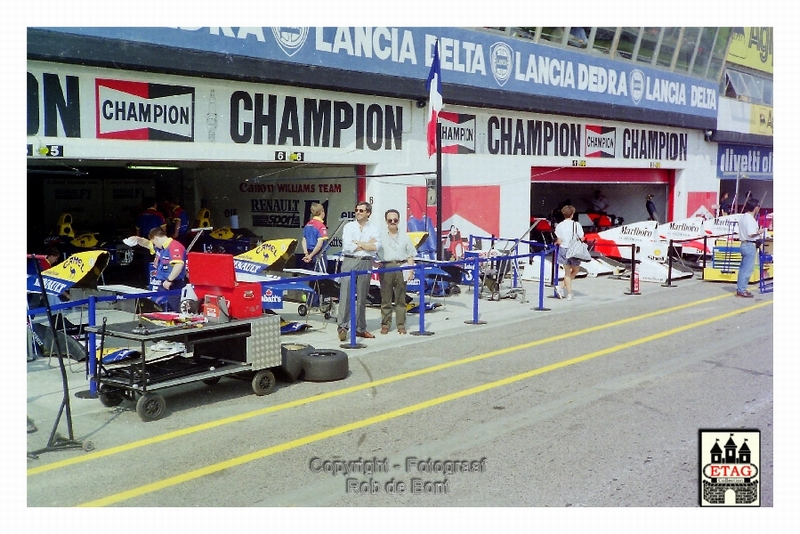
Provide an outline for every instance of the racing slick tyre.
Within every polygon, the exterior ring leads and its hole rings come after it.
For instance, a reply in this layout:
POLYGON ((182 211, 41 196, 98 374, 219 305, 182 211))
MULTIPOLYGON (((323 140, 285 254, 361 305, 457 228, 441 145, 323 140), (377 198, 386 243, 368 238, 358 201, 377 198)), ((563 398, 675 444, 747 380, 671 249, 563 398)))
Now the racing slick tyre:
POLYGON ((166 404, 165 400, 160 394, 148 392, 141 396, 137 403, 136 410, 141 419, 146 422, 160 419, 165 414, 166 408, 166 404))
POLYGON ((254 393, 259 396, 263 396, 269 394, 273 391, 276 382, 275 377, 271 371, 267 370, 263 370, 256 372, 251 383, 254 393))
POLYGON ((281 345, 281 352, 282 362, 278 374, 280 379, 287 382, 292 382, 296 381, 303 370, 303 357, 307 354, 315 350, 313 346, 299 343, 287 343, 281 345))
POLYGON ((98 393, 98 397, 102 405, 106 407, 114 407, 119 405, 124 399, 123 395, 118 391, 101 384, 98 393))
POLYGON ((322 382, 340 380, 346 378, 349 372, 349 363, 348 358, 345 352, 338 350, 315 350, 303 356, 303 379, 307 381, 322 382))

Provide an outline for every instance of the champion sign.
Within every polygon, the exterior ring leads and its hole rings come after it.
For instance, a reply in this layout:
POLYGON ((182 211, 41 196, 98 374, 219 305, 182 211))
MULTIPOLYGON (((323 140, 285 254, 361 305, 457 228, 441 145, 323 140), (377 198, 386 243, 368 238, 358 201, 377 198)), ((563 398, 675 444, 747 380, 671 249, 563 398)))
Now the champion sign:
POLYGON ((476 119, 475 115, 463 114, 441 111, 438 116, 441 129, 441 135, 442 145, 441 152, 451 154, 471 154, 475 153, 476 123, 476 119))
POLYGON ((616 128, 593 125, 585 125, 585 148, 584 152, 586 157, 607 158, 615 158, 616 136, 616 128))
POLYGON ((194 141, 194 123, 195 91, 193 87, 178 86, 104 79, 95 79, 96 105, 96 136, 100 139, 152 140, 171 141, 194 141))

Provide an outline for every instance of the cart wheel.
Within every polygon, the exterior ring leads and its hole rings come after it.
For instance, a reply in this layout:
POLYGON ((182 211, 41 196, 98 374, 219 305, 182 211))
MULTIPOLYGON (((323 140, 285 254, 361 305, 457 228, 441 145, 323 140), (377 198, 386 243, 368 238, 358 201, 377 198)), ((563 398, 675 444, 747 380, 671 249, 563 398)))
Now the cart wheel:
POLYGON ((88 440, 83 443, 83 447, 82 447, 85 452, 90 452, 95 449, 95 446, 93 441, 92 440, 88 440))
POLYGON ((500 296, 499 292, 492 292, 490 299, 492 301, 498 301, 500 300, 500 296))
POLYGON ((281 350, 282 362, 280 368, 278 369, 280 378, 287 382, 292 382, 296 381, 303 370, 303 357, 307 354, 315 350, 313 346, 299 343, 287 343, 281 345, 281 350))
POLYGON ((319 382, 341 380, 347 377, 349 370, 349 364, 347 355, 343 351, 337 350, 315 350, 303 356, 303 360, 304 380, 319 382))
POLYGON ((256 373, 253 378, 251 383, 254 393, 259 396, 269 395, 272 392, 276 382, 275 378, 272 372, 268 370, 261 370, 256 373))
POLYGON ((302 317, 307 315, 308 311, 308 307, 304 304, 300 304, 297 310, 298 314, 302 317))
POLYGON ((146 422, 156 420, 160 418, 164 415, 166 407, 166 403, 164 399, 160 394, 148 392, 141 396, 137 403, 136 410, 141 419, 146 422))
POLYGON ((220 381, 221 377, 210 377, 212 378, 207 378, 202 380, 203 383, 209 386, 213 386, 217 384, 220 381))
POLYGON ((324 315, 323 314, 325 320, 330 320, 331 318, 332 317, 330 312, 325 312, 324 315))
POLYGON ((102 405, 108 407, 114 407, 119 405, 124 399, 122 393, 117 390, 101 384, 98 393, 98 397, 102 405))

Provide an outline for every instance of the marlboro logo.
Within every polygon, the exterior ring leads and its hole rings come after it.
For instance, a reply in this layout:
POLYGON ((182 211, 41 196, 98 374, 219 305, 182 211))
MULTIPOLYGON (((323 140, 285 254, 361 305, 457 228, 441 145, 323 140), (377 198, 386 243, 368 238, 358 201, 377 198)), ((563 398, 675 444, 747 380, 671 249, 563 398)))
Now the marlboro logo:
POLYGON ((96 99, 96 137, 102 139, 153 140, 172 141, 194 141, 194 113, 195 91, 193 87, 178 86, 104 79, 97 79, 95 83, 96 99))

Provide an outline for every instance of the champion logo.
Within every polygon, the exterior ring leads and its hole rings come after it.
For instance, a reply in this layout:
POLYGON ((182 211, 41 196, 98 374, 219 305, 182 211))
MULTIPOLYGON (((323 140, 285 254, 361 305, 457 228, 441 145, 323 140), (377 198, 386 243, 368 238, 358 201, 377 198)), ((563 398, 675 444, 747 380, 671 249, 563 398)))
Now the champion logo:
POLYGON ((586 125, 585 130, 585 157, 615 158, 616 138, 616 128, 593 125, 586 125))
POLYGON ((96 137, 103 139, 151 140, 172 141, 194 141, 195 90, 193 87, 168 85, 97 78, 95 82, 96 104, 96 137))

